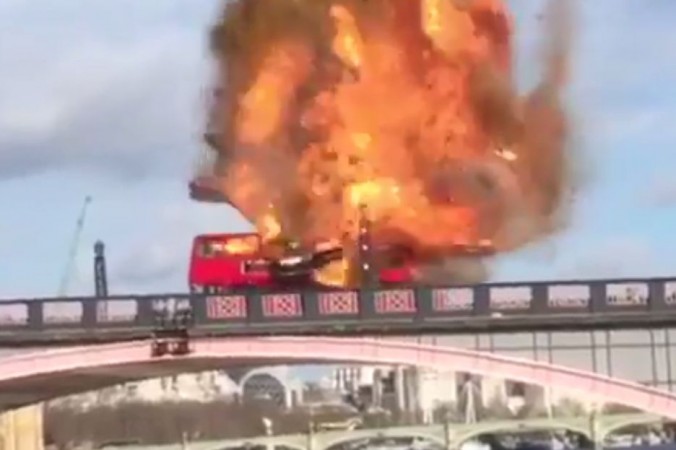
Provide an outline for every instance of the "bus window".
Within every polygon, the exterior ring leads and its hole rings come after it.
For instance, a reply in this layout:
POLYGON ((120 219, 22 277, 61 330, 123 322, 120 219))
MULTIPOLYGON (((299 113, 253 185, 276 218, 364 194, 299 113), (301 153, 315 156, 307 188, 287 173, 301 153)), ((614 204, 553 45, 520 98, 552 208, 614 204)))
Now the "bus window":
POLYGON ((215 241, 205 241, 198 247, 200 257, 210 258, 218 255, 219 251, 219 243, 215 241))
POLYGON ((253 255, 259 251, 259 241, 257 236, 247 236, 245 237, 236 237, 217 240, 205 240, 198 248, 199 255, 206 258, 221 257, 244 255, 253 255))
POLYGON ((259 241, 258 236, 246 236, 248 237, 234 238, 228 239, 224 246, 225 252, 230 255, 251 255, 257 253, 259 250, 259 241))

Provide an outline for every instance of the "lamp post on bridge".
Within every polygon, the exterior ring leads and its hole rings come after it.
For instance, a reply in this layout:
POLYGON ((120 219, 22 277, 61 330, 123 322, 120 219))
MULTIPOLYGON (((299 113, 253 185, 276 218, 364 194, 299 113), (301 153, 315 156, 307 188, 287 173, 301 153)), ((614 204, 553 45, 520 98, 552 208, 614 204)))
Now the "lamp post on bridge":
POLYGON ((261 420, 265 431, 265 434, 268 439, 265 446, 266 450, 274 450, 275 446, 270 440, 269 438, 273 436, 274 432, 273 428, 274 422, 269 418, 263 416, 261 420))
POLYGON ((468 378, 463 385, 462 391, 464 395, 466 400, 465 409, 465 424, 473 424, 477 422, 477 418, 475 400, 475 395, 477 394, 477 390, 472 378, 468 376, 468 378))
POLYGON ((368 212, 366 204, 360 204, 359 209, 358 236, 357 241, 357 257, 359 264, 359 281, 361 286, 374 288, 378 283, 377 269, 373 267, 374 263, 371 234, 371 223, 368 217, 368 212))
POLYGON ((264 428, 266 437, 271 437, 273 434, 273 421, 269 418, 264 416, 261 420, 264 428))
POLYGON ((589 420, 590 436, 592 444, 594 450, 602 450, 602 442, 599 442, 598 417, 599 413, 602 411, 603 403, 599 402, 598 400, 594 399, 591 403, 590 413, 589 420))
POLYGON ((314 404, 309 405, 310 412, 309 416, 308 425, 307 441, 306 446, 307 450, 314 450, 314 439, 315 425, 314 408, 314 404))
POLYGON ((552 402, 552 390, 551 386, 545 386, 544 391, 544 404, 546 413, 548 419, 552 420, 554 417, 554 410, 552 402))
POLYGON ((450 422, 451 424, 451 412, 449 408, 446 408, 444 412, 444 441, 446 450, 456 450, 451 447, 452 442, 451 429, 450 422))

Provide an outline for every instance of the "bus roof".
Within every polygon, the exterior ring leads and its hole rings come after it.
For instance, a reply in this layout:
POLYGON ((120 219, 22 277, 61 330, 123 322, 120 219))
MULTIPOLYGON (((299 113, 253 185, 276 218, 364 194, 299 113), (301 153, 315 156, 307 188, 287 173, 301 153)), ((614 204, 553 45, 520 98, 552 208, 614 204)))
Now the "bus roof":
POLYGON ((251 231, 253 232, 224 233, 206 234, 197 235, 194 239, 197 241, 208 240, 226 240, 236 238, 249 238, 254 236, 259 237, 258 233, 251 231))

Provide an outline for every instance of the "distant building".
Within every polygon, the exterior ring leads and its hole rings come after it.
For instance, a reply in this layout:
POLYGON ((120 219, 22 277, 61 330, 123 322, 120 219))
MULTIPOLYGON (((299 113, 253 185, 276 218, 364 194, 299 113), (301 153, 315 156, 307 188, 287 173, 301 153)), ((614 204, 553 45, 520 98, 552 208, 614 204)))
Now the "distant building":
POLYGON ((374 380, 378 371, 383 372, 390 372, 392 369, 386 366, 344 366, 336 368, 332 371, 328 381, 323 384, 334 390, 345 393, 357 390, 361 387, 370 387, 374 384, 374 380))
POLYGON ((411 367, 359 366, 344 366, 333 370, 329 376, 323 380, 322 384, 325 388, 337 390, 344 393, 360 393, 367 396, 366 400, 371 406, 378 407, 383 406, 383 399, 389 394, 393 397, 395 406, 403 411, 420 412, 425 422, 432 422, 434 411, 445 405, 466 405, 469 395, 473 396, 472 402, 473 408, 480 409, 489 408, 499 405, 515 412, 525 407, 547 411, 552 405, 572 397, 571 393, 557 389, 541 387, 494 377, 484 377, 453 371, 442 372, 430 369, 411 367))

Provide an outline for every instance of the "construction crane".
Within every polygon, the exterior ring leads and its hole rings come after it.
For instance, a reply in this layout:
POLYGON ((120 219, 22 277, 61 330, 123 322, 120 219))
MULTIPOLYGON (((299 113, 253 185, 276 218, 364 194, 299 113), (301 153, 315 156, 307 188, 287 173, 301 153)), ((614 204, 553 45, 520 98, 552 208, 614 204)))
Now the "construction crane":
POLYGON ((79 216, 76 223, 76 227, 69 251, 64 271, 59 285, 58 296, 62 297, 67 295, 68 287, 72 277, 73 271, 81 236, 85 221, 88 208, 92 200, 91 196, 86 196, 79 216))

